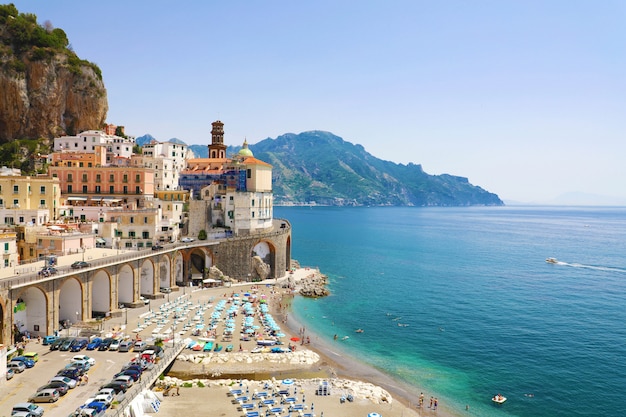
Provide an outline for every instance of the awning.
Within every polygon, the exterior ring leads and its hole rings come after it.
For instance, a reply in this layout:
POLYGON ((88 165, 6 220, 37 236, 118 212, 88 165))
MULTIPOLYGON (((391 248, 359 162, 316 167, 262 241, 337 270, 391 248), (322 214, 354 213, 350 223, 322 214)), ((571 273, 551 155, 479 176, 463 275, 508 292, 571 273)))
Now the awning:
POLYGON ((96 243, 101 244, 106 244, 106 240, 102 238, 97 237, 95 240, 96 240, 96 243))
POLYGON ((107 202, 118 202, 122 201, 122 199, 113 197, 101 197, 100 200, 107 202))
POLYGON ((220 283, 223 281, 219 280, 213 279, 207 278, 209 279, 205 279, 204 278, 203 283, 220 283))
POLYGON ((67 200, 70 201, 86 201, 87 199, 87 197, 68 197, 67 200))

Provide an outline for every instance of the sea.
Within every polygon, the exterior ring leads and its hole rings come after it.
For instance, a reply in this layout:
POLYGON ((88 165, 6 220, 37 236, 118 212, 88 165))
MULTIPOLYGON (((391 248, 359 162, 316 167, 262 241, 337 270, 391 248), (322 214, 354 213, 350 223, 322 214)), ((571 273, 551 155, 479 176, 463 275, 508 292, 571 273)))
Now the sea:
POLYGON ((314 206, 310 207, 275 207, 273 216, 288 219, 292 226, 292 257, 305 266, 316 267, 329 277, 330 296, 318 299, 295 298, 293 315, 315 334, 333 343, 333 348, 380 370, 399 381, 424 390, 425 397, 436 396, 441 404, 459 415, 482 416, 621 416, 626 415, 626 207, 544 207, 524 206, 441 208, 394 207, 347 208, 314 206), (500 406, 490 400, 498 392, 508 400, 500 406), (546 262, 548 256, 558 259, 554 265, 546 262))

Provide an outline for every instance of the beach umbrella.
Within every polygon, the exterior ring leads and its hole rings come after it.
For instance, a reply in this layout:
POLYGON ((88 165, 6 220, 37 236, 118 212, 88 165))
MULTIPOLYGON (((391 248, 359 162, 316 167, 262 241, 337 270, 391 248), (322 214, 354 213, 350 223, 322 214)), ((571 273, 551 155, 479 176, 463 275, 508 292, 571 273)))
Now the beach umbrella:
POLYGON ((371 413, 370 414, 369 412, 368 417, 382 417, 381 414, 373 412, 371 413))
POLYGON ((294 337, 296 336, 292 337, 291 336, 290 340, 295 342, 300 341, 300 338, 298 337, 294 337))
POLYGON ((283 381, 282 379, 282 384, 287 385, 291 385, 295 382, 291 379, 284 379, 283 381))

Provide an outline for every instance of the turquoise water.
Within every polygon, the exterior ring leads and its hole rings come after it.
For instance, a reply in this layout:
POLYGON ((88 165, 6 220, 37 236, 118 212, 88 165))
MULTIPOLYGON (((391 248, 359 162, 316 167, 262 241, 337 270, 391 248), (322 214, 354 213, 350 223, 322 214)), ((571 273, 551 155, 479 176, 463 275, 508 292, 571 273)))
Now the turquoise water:
POLYGON ((292 256, 304 265, 319 267, 330 279, 331 296, 316 301, 297 297, 294 314, 311 330, 364 361, 405 382, 424 388, 426 396, 437 395, 442 403, 465 415, 488 416, 618 416, 624 415, 626 379, 626 208, 561 208, 539 207, 460 208, 382 208, 276 207, 274 216, 289 219, 293 227, 292 256), (509 400, 502 406, 494 406, 489 399, 496 393, 503 393, 509 400), (544 262, 548 256, 562 261, 555 265, 544 262))

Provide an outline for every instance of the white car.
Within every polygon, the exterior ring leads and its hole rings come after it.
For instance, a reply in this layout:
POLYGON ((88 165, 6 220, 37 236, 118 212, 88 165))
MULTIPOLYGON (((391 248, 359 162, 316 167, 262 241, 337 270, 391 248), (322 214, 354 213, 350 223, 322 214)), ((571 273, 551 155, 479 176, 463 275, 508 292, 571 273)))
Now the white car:
POLYGON ((69 387, 71 389, 75 388, 77 384, 76 380, 71 378, 60 376, 56 376, 52 378, 48 381, 51 382, 58 381, 66 383, 69 387))
POLYGON ((118 339, 114 339, 111 343, 109 347, 109 351, 117 351, 121 342, 122 341, 118 339))
POLYGON ((184 243, 189 243, 194 241, 196 239, 189 237, 185 237, 181 239, 181 242, 184 243))
POLYGON ((128 375, 119 375, 113 379, 113 381, 126 383, 125 384, 130 388, 134 383, 134 381, 132 377, 128 375))
POLYGON ((114 399, 112 395, 106 394, 102 394, 98 395, 94 396, 96 397, 88 398, 84 404, 87 405, 94 402, 98 402, 104 404, 106 408, 110 407, 110 406, 114 399))
POLYGON ((95 394, 98 395, 109 395, 114 398, 115 398, 117 394, 116 393, 114 389, 110 388, 102 388, 95 394))
POLYGON ((73 362, 88 362, 90 366, 94 366, 96 362, 97 361, 93 358, 89 356, 85 355, 74 355, 72 359, 73 362))

